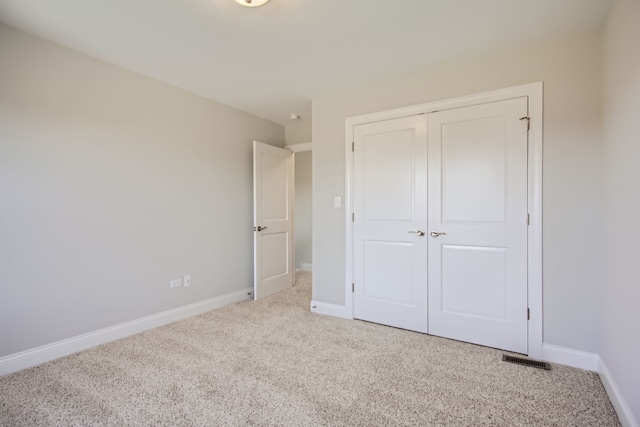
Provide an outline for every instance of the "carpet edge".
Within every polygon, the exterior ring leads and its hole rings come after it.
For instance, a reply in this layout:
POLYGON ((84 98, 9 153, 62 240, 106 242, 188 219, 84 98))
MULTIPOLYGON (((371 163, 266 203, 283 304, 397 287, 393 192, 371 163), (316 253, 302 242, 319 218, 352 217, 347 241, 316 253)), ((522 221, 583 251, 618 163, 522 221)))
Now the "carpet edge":
POLYGON ((17 353, 11 354, 0 358, 0 376, 6 375, 93 347, 187 318, 220 308, 229 304, 246 300, 252 297, 248 294, 254 290, 250 287, 165 311, 101 329, 76 336, 17 353))
POLYGON ((640 427, 640 425, 633 414, 630 407, 616 383, 613 376, 602 359, 603 358, 599 357, 599 366, 598 373, 609 398, 618 416, 621 423, 624 427, 640 427))

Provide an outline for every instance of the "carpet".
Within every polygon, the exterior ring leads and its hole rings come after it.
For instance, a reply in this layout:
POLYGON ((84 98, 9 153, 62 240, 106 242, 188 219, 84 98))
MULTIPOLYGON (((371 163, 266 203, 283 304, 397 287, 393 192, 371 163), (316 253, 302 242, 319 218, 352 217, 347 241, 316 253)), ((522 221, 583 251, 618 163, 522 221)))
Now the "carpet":
POLYGON ((554 364, 550 372, 501 362, 502 351, 360 321, 351 321, 310 313, 311 273, 302 272, 293 288, 262 300, 242 302, 62 358, 0 378, 0 426, 376 426, 399 425, 426 426, 619 426, 617 416, 596 373, 554 364))

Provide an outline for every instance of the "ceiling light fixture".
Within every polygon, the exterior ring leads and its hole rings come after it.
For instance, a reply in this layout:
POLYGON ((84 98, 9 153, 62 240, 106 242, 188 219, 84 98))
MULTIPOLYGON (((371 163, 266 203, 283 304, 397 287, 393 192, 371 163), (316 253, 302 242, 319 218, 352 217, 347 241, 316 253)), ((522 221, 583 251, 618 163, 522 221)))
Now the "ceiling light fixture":
POLYGON ((244 6, 251 7, 257 7, 262 5, 268 2, 270 0, 234 0, 238 3, 244 6))
POLYGON ((289 118, 293 120, 298 120, 302 117, 299 115, 294 113, 290 113, 292 114, 289 114, 289 118))

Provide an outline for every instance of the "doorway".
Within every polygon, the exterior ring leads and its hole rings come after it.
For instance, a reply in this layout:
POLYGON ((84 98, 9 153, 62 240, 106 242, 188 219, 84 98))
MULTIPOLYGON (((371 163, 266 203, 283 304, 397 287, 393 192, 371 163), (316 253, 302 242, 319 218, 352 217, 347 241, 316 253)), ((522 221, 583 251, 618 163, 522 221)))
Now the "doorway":
POLYGON ((312 190, 311 157, 312 143, 292 145, 281 148, 254 141, 253 153, 254 185, 254 288, 253 295, 256 300, 284 290, 292 286, 296 279, 297 271, 311 271, 311 194, 312 190))
POLYGON ((294 182, 295 203, 294 242, 295 251, 294 258, 295 270, 312 271, 312 155, 311 143, 304 144, 290 145, 286 147, 294 152, 295 175, 294 182))

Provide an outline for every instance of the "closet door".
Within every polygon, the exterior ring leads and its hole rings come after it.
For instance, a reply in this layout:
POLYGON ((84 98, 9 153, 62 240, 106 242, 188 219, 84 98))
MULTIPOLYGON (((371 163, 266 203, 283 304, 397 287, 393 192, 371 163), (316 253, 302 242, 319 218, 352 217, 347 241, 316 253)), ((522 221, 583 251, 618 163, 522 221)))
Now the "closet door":
POLYGON ((429 178, 428 240, 429 244, 428 266, 429 334, 527 354, 527 223, 527 120, 519 120, 527 115, 527 97, 508 100, 428 114, 429 178))
POLYGON ((421 332, 427 332, 427 227, 427 139, 426 116, 422 115, 355 126, 353 192, 354 219, 353 236, 354 248, 354 318, 421 332))

